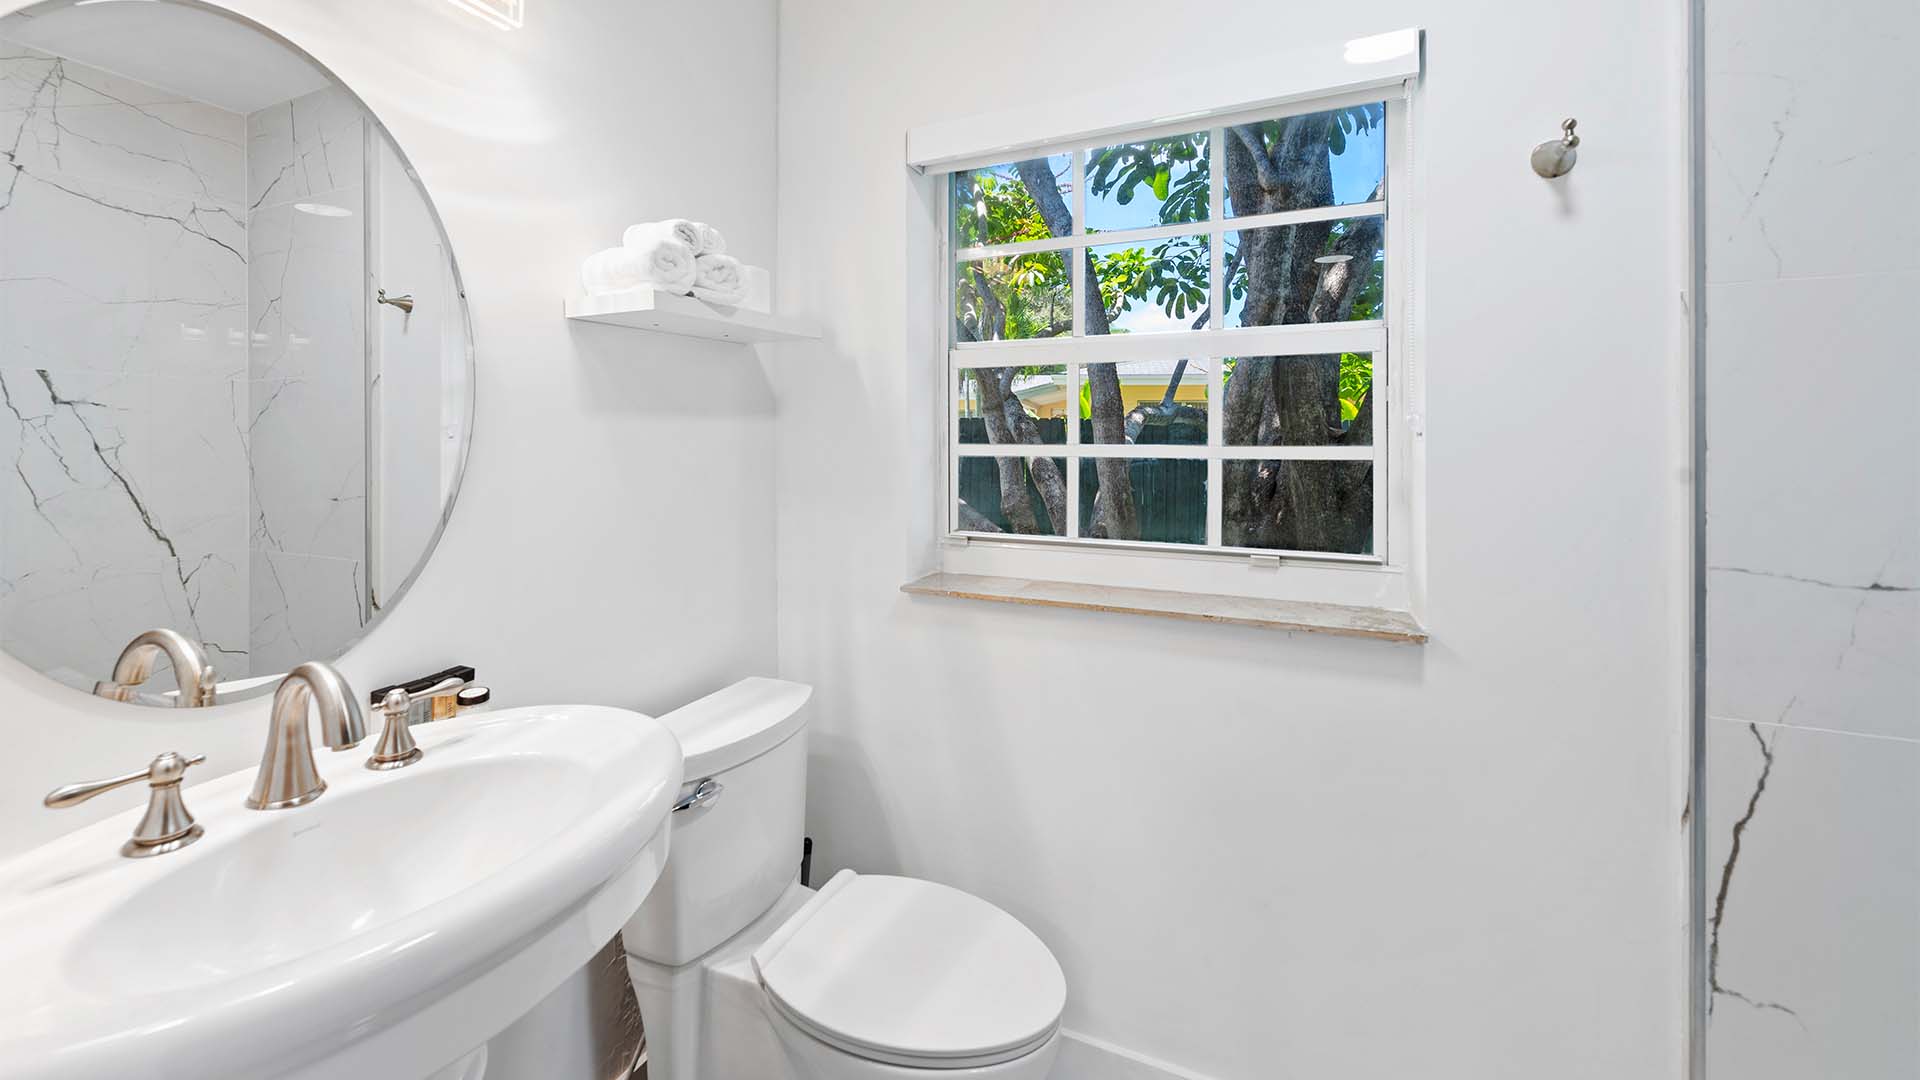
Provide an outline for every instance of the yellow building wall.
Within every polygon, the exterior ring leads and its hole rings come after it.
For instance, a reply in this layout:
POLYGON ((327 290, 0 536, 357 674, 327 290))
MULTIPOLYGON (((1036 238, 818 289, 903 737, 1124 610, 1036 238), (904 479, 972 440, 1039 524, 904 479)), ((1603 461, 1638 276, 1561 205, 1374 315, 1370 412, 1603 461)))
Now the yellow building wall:
MULTIPOLYGON (((1030 413, 1039 418, 1058 418, 1066 415, 1066 394, 1064 388, 1057 388, 1023 399, 1030 413)), ((1123 400, 1128 411, 1143 403, 1156 404, 1164 399, 1165 384, 1122 384, 1123 400)), ((1204 383, 1183 379, 1176 392, 1175 403, 1203 407, 1206 396, 1204 383)))

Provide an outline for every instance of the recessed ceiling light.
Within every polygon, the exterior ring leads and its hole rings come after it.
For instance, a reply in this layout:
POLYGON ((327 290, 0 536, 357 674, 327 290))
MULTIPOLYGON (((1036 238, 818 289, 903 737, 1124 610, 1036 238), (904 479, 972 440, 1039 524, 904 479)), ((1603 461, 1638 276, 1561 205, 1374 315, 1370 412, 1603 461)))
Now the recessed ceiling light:
POLYGON ((1330 254, 1315 258, 1314 262, 1321 265, 1335 265, 1347 262, 1351 260, 1353 256, 1349 254, 1330 254))
POLYGON ((329 204, 308 202, 294 204, 293 209, 300 212, 323 217, 352 217, 352 211, 346 208, 329 204))

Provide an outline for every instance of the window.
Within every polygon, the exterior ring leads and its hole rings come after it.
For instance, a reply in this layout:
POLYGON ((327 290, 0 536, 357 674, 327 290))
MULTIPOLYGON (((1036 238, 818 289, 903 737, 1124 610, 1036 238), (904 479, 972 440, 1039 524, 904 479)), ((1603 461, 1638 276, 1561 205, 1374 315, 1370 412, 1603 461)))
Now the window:
POLYGON ((1395 375, 1390 304, 1404 287, 1404 243, 1389 224, 1403 102, 1376 94, 1222 119, 1194 130, 1156 129, 951 172, 946 179, 947 363, 950 474, 946 526, 957 538, 1064 546, 1379 564, 1387 563, 1393 437, 1386 400, 1395 375))

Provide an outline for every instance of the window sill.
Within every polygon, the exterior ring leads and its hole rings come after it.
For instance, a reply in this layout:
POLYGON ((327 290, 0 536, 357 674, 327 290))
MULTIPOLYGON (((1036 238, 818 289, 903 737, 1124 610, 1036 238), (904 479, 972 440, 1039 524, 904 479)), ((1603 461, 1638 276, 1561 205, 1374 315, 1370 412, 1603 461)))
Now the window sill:
POLYGON ((1124 588, 1067 582, 968 574, 933 573, 902 586, 900 590, 911 595, 966 599, 1159 617, 1366 638, 1411 644, 1424 644, 1429 634, 1408 612, 1393 609, 1152 589, 1124 588))

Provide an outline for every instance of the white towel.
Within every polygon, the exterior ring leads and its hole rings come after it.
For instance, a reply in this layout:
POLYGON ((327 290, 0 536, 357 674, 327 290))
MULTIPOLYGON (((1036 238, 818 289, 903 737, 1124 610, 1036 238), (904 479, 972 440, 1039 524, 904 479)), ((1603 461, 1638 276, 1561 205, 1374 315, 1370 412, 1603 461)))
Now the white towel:
POLYGON ((736 258, 723 254, 702 254, 695 257, 696 274, 693 284, 693 295, 709 302, 732 306, 740 304, 746 297, 747 289, 741 264, 736 258))
POLYGON ((644 222, 630 226, 624 231, 622 241, 624 246, 640 248, 645 247, 661 239, 671 239, 684 244, 696 254, 700 253, 702 238, 702 224, 686 219, 675 218, 651 222, 644 222))
POLYGON ((676 218, 653 222, 645 222, 628 227, 623 234, 623 245, 631 247, 641 247, 661 238, 670 238, 685 244, 696 254, 724 254, 726 247, 725 238, 719 230, 703 222, 676 218))
POLYGON ((582 265, 582 281, 588 295, 600 295, 650 285, 667 292, 684 295, 693 287, 696 269, 694 256, 686 245, 669 239, 660 239, 646 245, 605 249, 588 258, 582 265))

